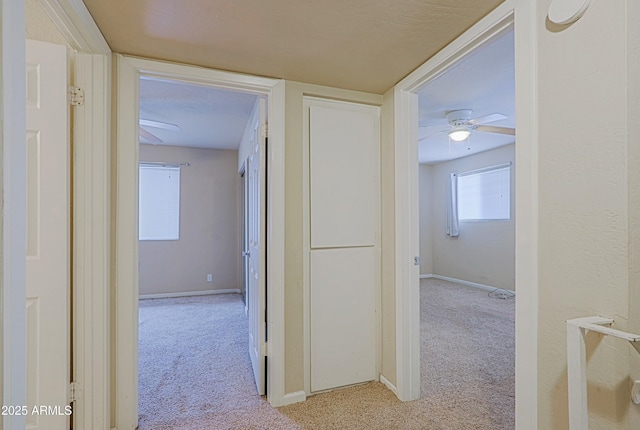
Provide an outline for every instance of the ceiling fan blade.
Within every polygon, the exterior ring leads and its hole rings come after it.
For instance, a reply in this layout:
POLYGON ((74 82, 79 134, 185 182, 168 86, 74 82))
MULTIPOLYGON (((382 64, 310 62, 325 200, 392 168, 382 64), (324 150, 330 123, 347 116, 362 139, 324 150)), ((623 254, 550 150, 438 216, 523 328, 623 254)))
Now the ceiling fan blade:
POLYGON ((481 125, 474 128, 477 131, 495 133, 515 136, 516 132, 517 131, 513 128, 506 127, 490 126, 481 125))
POLYGON ((156 136, 141 127, 139 127, 139 132, 140 140, 144 140, 147 142, 141 142, 144 143, 148 143, 156 145, 164 142, 156 136))
POLYGON ((448 126, 449 122, 445 119, 441 118, 433 118, 432 116, 428 116, 419 120, 419 126, 420 128, 429 127, 433 127, 448 126))
POLYGON ((491 114, 476 118, 470 120, 468 124, 474 125, 478 125, 485 124, 491 122, 507 119, 508 117, 502 114, 498 113, 493 113, 495 114, 491 114))
POLYGON ((447 127, 448 128, 434 133, 429 134, 418 139, 418 142, 420 142, 428 139, 436 135, 445 133, 447 132, 449 128, 447 127))
POLYGON ((140 119, 138 123, 142 126, 145 126, 159 128, 178 132, 182 129, 177 125, 164 122, 157 121, 144 119, 140 119))
POLYGON ((429 126, 419 126, 419 133, 422 135, 426 135, 428 136, 446 131, 450 129, 452 127, 449 125, 433 125, 429 126))

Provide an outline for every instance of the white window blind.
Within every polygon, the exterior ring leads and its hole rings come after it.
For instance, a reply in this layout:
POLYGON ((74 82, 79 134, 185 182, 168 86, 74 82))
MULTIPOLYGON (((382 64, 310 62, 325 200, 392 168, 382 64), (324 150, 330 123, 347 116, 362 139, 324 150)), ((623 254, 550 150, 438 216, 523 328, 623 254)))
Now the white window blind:
POLYGON ((139 240, 179 240, 180 187, 180 166, 157 165, 141 163, 139 167, 139 240))
POLYGON ((505 220, 510 219, 510 164, 458 174, 458 212, 460 221, 471 220, 505 220))

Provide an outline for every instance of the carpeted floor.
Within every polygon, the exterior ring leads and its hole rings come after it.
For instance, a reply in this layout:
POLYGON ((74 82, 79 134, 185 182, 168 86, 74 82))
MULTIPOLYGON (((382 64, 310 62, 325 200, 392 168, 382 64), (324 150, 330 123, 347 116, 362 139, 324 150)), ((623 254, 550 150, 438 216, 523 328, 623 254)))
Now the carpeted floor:
POLYGON ((429 279, 421 282, 422 340, 422 399, 412 402, 402 403, 381 384, 376 382, 310 397, 306 402, 275 409, 256 393, 247 348, 247 323, 240 296, 234 294, 168 299, 144 300, 140 302, 140 430, 187 429, 243 429, 287 430, 416 429, 514 429, 514 300, 490 299, 485 291, 437 280, 429 279))

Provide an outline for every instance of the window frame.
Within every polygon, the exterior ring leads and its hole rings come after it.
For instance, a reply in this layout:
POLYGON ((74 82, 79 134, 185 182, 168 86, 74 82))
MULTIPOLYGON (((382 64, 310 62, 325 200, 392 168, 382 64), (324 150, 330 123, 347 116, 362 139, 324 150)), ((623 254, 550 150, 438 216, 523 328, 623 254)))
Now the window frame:
POLYGON ((181 186, 181 169, 179 164, 146 162, 140 162, 138 168, 139 173, 138 200, 138 241, 175 241, 180 239, 181 186), (163 193, 166 199, 174 197, 174 201, 168 202, 175 211, 175 219, 171 220, 172 215, 168 213, 166 217, 172 221, 170 228, 165 231, 169 234, 150 236, 142 236, 143 211, 142 208, 143 202, 142 175, 143 169, 151 169, 171 171, 177 173, 177 184, 173 184, 177 187, 177 190, 172 190, 163 193))
POLYGON ((512 200, 511 196, 512 194, 512 162, 508 162, 500 164, 463 172, 457 174, 457 185, 456 183, 457 191, 457 202, 458 222, 468 222, 472 223, 477 222, 498 222, 511 221, 513 217, 512 210, 512 200), (505 169, 508 173, 508 181, 506 182, 509 188, 507 195, 508 200, 508 204, 507 208, 508 212, 508 217, 504 218, 463 218, 460 211, 461 203, 460 180, 462 178, 477 175, 485 174, 491 172, 499 171, 505 169))

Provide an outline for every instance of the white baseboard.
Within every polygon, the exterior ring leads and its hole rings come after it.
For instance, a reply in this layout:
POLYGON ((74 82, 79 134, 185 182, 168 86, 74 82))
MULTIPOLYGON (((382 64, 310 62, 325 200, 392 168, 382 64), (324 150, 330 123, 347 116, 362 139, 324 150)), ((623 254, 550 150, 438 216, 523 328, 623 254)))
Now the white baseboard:
POLYGON ((459 279, 433 274, 432 278, 443 280, 460 284, 489 291, 495 291, 498 287, 491 286, 472 282, 459 279))
POLYGON ((420 279, 425 279, 432 278, 435 276, 432 274, 421 274, 420 277, 420 279))
POLYGON ((380 382, 382 383, 391 391, 397 396, 398 396, 397 389, 395 385, 391 383, 388 379, 381 374, 380 375, 380 382))
POLYGON ((139 299, 145 299, 168 298, 194 296, 206 295, 217 294, 238 293, 242 293, 240 289, 221 289, 217 290, 207 290, 187 292, 164 293, 150 294, 143 294, 139 295, 139 299))
POLYGON ((296 403, 303 402, 306 400, 306 395, 305 391, 297 391, 299 392, 294 392, 285 394, 283 398, 283 401, 281 406, 284 406, 296 403))

